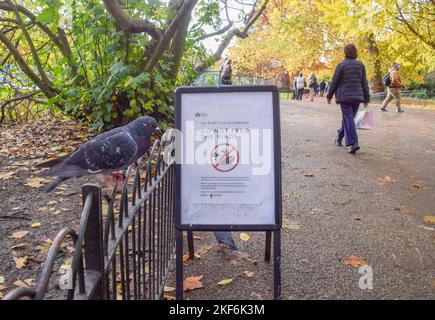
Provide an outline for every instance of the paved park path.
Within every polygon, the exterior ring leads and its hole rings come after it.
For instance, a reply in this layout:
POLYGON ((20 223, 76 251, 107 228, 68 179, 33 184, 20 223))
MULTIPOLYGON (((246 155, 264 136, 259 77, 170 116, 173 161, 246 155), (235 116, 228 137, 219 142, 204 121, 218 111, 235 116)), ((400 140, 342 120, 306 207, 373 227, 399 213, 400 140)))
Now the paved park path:
MULTIPOLYGON (((380 113, 378 107, 372 107, 376 129, 369 131, 359 131, 361 151, 354 156, 347 153, 345 148, 336 147, 333 142, 341 117, 338 106, 318 102, 284 101, 281 106, 284 231, 282 235, 282 299, 435 299, 435 225, 424 220, 426 216, 435 216, 435 111, 406 109, 404 114, 395 113, 392 109, 387 113, 380 113), (345 260, 351 256, 357 256, 367 260, 373 271, 373 290, 361 290, 358 285, 360 275, 357 268, 345 264, 345 260)), ((271 299, 273 286, 272 265, 263 261, 264 249, 264 234, 249 233, 250 239, 243 243, 239 238, 239 233, 234 234, 239 248, 250 256, 252 260, 235 257, 215 247, 213 236, 208 233, 195 233, 195 245, 200 258, 185 262, 185 277, 202 275, 204 288, 185 293, 188 299, 271 299), (222 287, 216 284, 221 280, 233 278, 232 283, 222 287), (243 272, 250 271, 256 273, 249 279, 243 272)))

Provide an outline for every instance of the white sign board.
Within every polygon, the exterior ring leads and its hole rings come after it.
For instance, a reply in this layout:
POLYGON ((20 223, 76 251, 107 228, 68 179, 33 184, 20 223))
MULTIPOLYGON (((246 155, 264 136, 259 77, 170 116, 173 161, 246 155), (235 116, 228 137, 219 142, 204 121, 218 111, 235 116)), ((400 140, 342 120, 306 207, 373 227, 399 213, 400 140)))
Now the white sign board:
POLYGON ((280 176, 276 177, 277 165, 275 160, 277 143, 275 142, 277 129, 279 134, 279 122, 276 118, 278 113, 277 92, 275 87, 252 87, 192 88, 179 88, 176 93, 177 121, 177 128, 181 130, 179 154, 177 161, 179 172, 179 195, 179 225, 188 226, 207 226, 211 229, 215 226, 271 226, 277 224, 277 197, 280 192, 280 176))

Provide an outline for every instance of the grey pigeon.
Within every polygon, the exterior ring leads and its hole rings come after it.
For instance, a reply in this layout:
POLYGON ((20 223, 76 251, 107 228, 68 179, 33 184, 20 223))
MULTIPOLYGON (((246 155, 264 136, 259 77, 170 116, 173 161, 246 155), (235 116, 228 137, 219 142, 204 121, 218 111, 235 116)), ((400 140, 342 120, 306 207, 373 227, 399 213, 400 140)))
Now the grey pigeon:
POLYGON ((215 231, 214 234, 219 244, 222 244, 226 246, 232 251, 237 249, 236 245, 232 236, 232 233, 227 231, 215 231))
POLYGON ((54 190, 59 184, 68 179, 74 177, 78 177, 86 175, 113 172, 126 168, 136 161, 149 150, 151 143, 150 137, 154 131, 161 131, 157 127, 156 120, 151 117, 145 116, 139 118, 124 126, 119 127, 97 136, 81 145, 77 150, 72 153, 61 158, 43 163, 38 165, 40 167, 51 167, 48 171, 42 172, 39 176, 57 176, 57 179, 52 182, 45 190, 47 192, 54 190))

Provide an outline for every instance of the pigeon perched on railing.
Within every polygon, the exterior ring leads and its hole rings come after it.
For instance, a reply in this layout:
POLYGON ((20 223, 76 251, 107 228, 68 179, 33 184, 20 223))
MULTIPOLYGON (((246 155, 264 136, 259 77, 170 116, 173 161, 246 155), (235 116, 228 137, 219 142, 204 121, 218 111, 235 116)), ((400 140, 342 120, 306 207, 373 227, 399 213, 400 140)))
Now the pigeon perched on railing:
POLYGON ((156 131, 161 132, 157 125, 156 120, 151 117, 145 116, 139 118, 124 126, 116 128, 112 130, 97 136, 81 145, 79 149, 70 154, 55 160, 48 161, 38 165, 38 167, 49 167, 50 170, 40 173, 40 176, 57 176, 57 179, 52 182, 45 190, 47 192, 54 190, 61 183, 70 178, 93 174, 106 173, 112 173, 126 168, 132 164, 145 154, 149 150, 151 143, 151 135, 156 131))
POLYGON ((227 231, 215 231, 214 234, 219 244, 224 245, 229 249, 232 251, 237 250, 237 249, 236 245, 232 236, 232 233, 227 231))

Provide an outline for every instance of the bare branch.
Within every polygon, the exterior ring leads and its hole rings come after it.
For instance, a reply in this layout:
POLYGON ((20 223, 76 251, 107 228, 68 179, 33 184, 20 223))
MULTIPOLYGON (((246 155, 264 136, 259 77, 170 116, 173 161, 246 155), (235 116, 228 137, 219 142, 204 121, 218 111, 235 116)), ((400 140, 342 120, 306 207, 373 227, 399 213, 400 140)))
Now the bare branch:
POLYGON ((39 77, 29 66, 24 59, 18 50, 13 44, 5 35, 3 32, 0 32, 0 40, 6 47, 14 58, 15 61, 20 68, 41 90, 45 95, 49 98, 54 96, 54 94, 50 87, 43 81, 39 77))
POLYGON ((233 25, 233 24, 231 21, 230 24, 229 24, 223 28, 215 32, 203 35, 196 38, 195 41, 200 41, 205 39, 211 37, 217 36, 222 34, 229 30, 233 25))
POLYGON ((247 37, 249 30, 263 13, 267 6, 269 0, 265 0, 260 8, 257 10, 253 8, 248 15, 248 19, 245 26, 241 29, 235 28, 232 29, 223 37, 222 41, 211 58, 206 61, 201 62, 195 66, 195 71, 199 73, 203 72, 212 64, 220 59, 223 53, 230 43, 235 36, 243 39, 247 37))
POLYGON ((42 81, 46 84, 49 89, 48 90, 52 91, 51 86, 51 82, 48 78, 44 70, 41 62, 38 55, 37 51, 24 23, 18 10, 12 0, 6 0, 6 1, 12 8, 17 20, 17 22, 21 29, 29 47, 37 69, 42 81))
POLYGON ((128 16, 118 1, 119 0, 103 0, 107 10, 113 17, 120 27, 127 31, 131 33, 147 33, 155 39, 161 38, 162 34, 162 29, 157 28, 155 24, 147 20, 143 19, 133 19, 128 16))
POLYGON ((145 61, 145 59, 141 64, 139 68, 145 72, 150 72, 157 64, 163 53, 168 47, 171 40, 174 36, 176 32, 179 25, 180 21, 182 21, 184 15, 189 15, 197 4, 198 0, 185 0, 180 10, 176 14, 170 23, 168 27, 159 41, 158 41, 150 58, 145 61))

